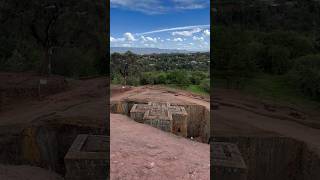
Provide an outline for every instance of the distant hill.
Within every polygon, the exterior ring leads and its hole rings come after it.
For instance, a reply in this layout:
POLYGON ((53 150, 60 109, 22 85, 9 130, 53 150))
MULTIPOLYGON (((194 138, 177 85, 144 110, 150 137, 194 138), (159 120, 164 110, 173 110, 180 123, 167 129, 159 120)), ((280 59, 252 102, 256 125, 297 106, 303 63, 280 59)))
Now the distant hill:
POLYGON ((169 53, 167 54, 174 53, 195 53, 196 51, 179 50, 173 49, 168 49, 150 48, 144 48, 126 47, 110 47, 110 53, 118 52, 119 53, 124 53, 128 51, 130 51, 136 54, 153 54, 169 53))

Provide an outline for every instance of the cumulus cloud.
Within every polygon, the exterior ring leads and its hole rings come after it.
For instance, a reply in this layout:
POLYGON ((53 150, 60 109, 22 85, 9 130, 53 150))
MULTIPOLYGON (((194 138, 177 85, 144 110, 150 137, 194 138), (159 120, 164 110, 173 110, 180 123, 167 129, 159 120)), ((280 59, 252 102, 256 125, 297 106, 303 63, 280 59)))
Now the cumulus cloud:
POLYGON ((178 35, 183 36, 191 36, 195 33, 197 33, 201 31, 202 30, 198 27, 189 31, 177 31, 170 33, 174 36, 178 35))
POLYGON ((210 36, 210 31, 207 29, 203 31, 203 34, 206 36, 210 36))
POLYGON ((129 32, 125 32, 127 33, 124 33, 124 37, 125 37, 127 41, 136 41, 136 40, 133 34, 129 32))
POLYGON ((193 36, 193 40, 198 41, 204 41, 204 37, 201 37, 193 36))
POLYGON ((149 37, 141 36, 142 41, 145 42, 150 42, 157 43, 157 39, 160 39, 158 38, 154 37, 156 38, 149 37))
POLYGON ((157 39, 156 38, 146 37, 147 40, 155 43, 157 42, 157 39))
POLYGON ((181 38, 174 38, 173 41, 178 42, 182 42, 184 40, 181 38))
POLYGON ((110 37, 110 42, 121 42, 125 41, 125 38, 118 38, 110 37))

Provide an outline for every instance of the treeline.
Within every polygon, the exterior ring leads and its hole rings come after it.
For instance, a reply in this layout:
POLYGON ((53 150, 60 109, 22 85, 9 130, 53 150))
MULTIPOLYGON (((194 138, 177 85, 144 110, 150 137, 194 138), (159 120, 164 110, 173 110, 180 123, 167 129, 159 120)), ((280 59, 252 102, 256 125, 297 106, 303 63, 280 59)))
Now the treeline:
POLYGON ((210 64, 209 53, 180 54, 164 54, 142 55, 138 55, 128 52, 124 54, 114 53, 111 56, 111 77, 112 83, 117 84, 139 85, 154 84, 176 85, 182 87, 187 87, 191 85, 194 85, 200 88, 206 92, 209 92, 210 88, 210 81, 209 72, 210 64))
POLYGON ((261 31, 268 31, 276 29, 307 32, 305 31, 317 33, 319 39, 320 19, 320 2, 316 0, 215 0, 212 9, 214 11, 212 21, 213 19, 215 25, 220 25, 232 27, 239 26, 248 29, 255 29, 261 31))
POLYGON ((244 83, 249 79, 254 77, 262 73, 273 75, 281 75, 286 77, 289 82, 300 91, 309 96, 316 99, 320 99, 320 49, 318 43, 311 37, 305 34, 289 31, 279 31, 263 32, 248 30, 240 30, 223 27, 216 27, 213 35, 215 38, 212 44, 214 51, 213 68, 213 76, 225 80, 230 88, 241 88, 244 83))
POLYGON ((320 100, 320 2, 312 0, 301 1, 299 0, 272 0, 268 1, 254 0, 216 0, 215 5, 212 9, 214 13, 214 17, 211 23, 216 25, 213 30, 213 41, 211 44, 213 47, 213 78, 217 78, 223 81, 230 88, 242 88, 249 81, 264 74, 270 75, 276 78, 280 76, 286 80, 289 87, 283 87, 294 89, 313 99, 320 100))
POLYGON ((70 0, 66 1, 62 0, 0 0, 0 71, 34 71, 43 74, 48 74, 52 73, 66 76, 75 77, 107 73, 107 63, 106 59, 107 39, 105 23, 105 5, 102 1, 70 0))

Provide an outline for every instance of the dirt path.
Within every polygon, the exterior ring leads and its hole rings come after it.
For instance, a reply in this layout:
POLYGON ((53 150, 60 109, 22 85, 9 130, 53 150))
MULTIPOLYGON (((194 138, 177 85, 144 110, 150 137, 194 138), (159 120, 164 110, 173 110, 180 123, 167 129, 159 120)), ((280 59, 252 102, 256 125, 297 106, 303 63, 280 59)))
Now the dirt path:
POLYGON ((107 87, 106 79, 102 78, 97 78, 99 79, 94 79, 80 82, 76 81, 71 83, 69 89, 66 91, 46 97, 42 100, 35 99, 21 102, 22 103, 17 102, 9 105, 11 107, 4 111, 0 112, 0 127, 3 126, 15 125, 16 126, 26 126, 32 123, 42 120, 65 118, 77 119, 87 119, 87 121, 101 121, 105 120, 105 115, 106 99, 105 90, 108 86, 107 87))
POLYGON ((162 179, 183 180, 191 179, 198 180, 207 180, 210 176, 210 160, 209 145, 193 141, 167 133, 147 125, 138 123, 123 115, 115 114, 111 114, 111 119, 110 123, 111 127, 110 137, 111 142, 110 147, 111 153, 110 157, 111 173, 111 179, 115 179, 132 180, 136 179, 143 180, 158 180, 162 179))
POLYGON ((207 101, 203 99, 199 99, 192 97, 191 93, 186 93, 188 92, 178 90, 172 91, 171 89, 167 89, 164 87, 159 87, 159 88, 151 86, 142 86, 138 87, 133 87, 129 88, 126 90, 122 90, 121 87, 116 87, 111 89, 112 94, 113 94, 110 99, 111 102, 116 101, 127 98, 134 99, 147 99, 145 100, 151 99, 154 101, 167 101, 173 103, 185 103, 198 104, 207 107, 209 110, 210 106, 210 102, 207 101))
POLYGON ((129 96, 137 94, 142 92, 145 91, 145 88, 141 87, 137 87, 131 88, 132 87, 123 88, 123 89, 119 86, 112 86, 111 89, 111 94, 110 101, 117 101, 129 96))

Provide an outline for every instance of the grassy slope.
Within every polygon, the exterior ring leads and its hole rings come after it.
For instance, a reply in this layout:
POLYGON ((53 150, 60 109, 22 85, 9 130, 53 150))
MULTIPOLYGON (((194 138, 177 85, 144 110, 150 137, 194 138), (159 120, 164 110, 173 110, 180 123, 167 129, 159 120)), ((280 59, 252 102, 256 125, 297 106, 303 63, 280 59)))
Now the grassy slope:
MULTIPOLYGON (((315 109, 320 107, 320 102, 317 102, 307 97, 301 93, 291 85, 289 83, 284 76, 275 76, 262 74, 252 79, 244 82, 243 87, 240 91, 244 92, 244 93, 253 95, 263 100, 270 100, 276 103, 287 104, 291 104, 296 105, 302 107, 315 109)), ((217 82, 215 87, 226 87, 221 80, 218 79, 213 82, 217 82)))
POLYGON ((166 84, 168 85, 163 85, 174 89, 178 89, 185 90, 191 92, 195 94, 207 96, 211 95, 210 94, 202 89, 199 85, 191 85, 184 87, 172 84, 166 84))

